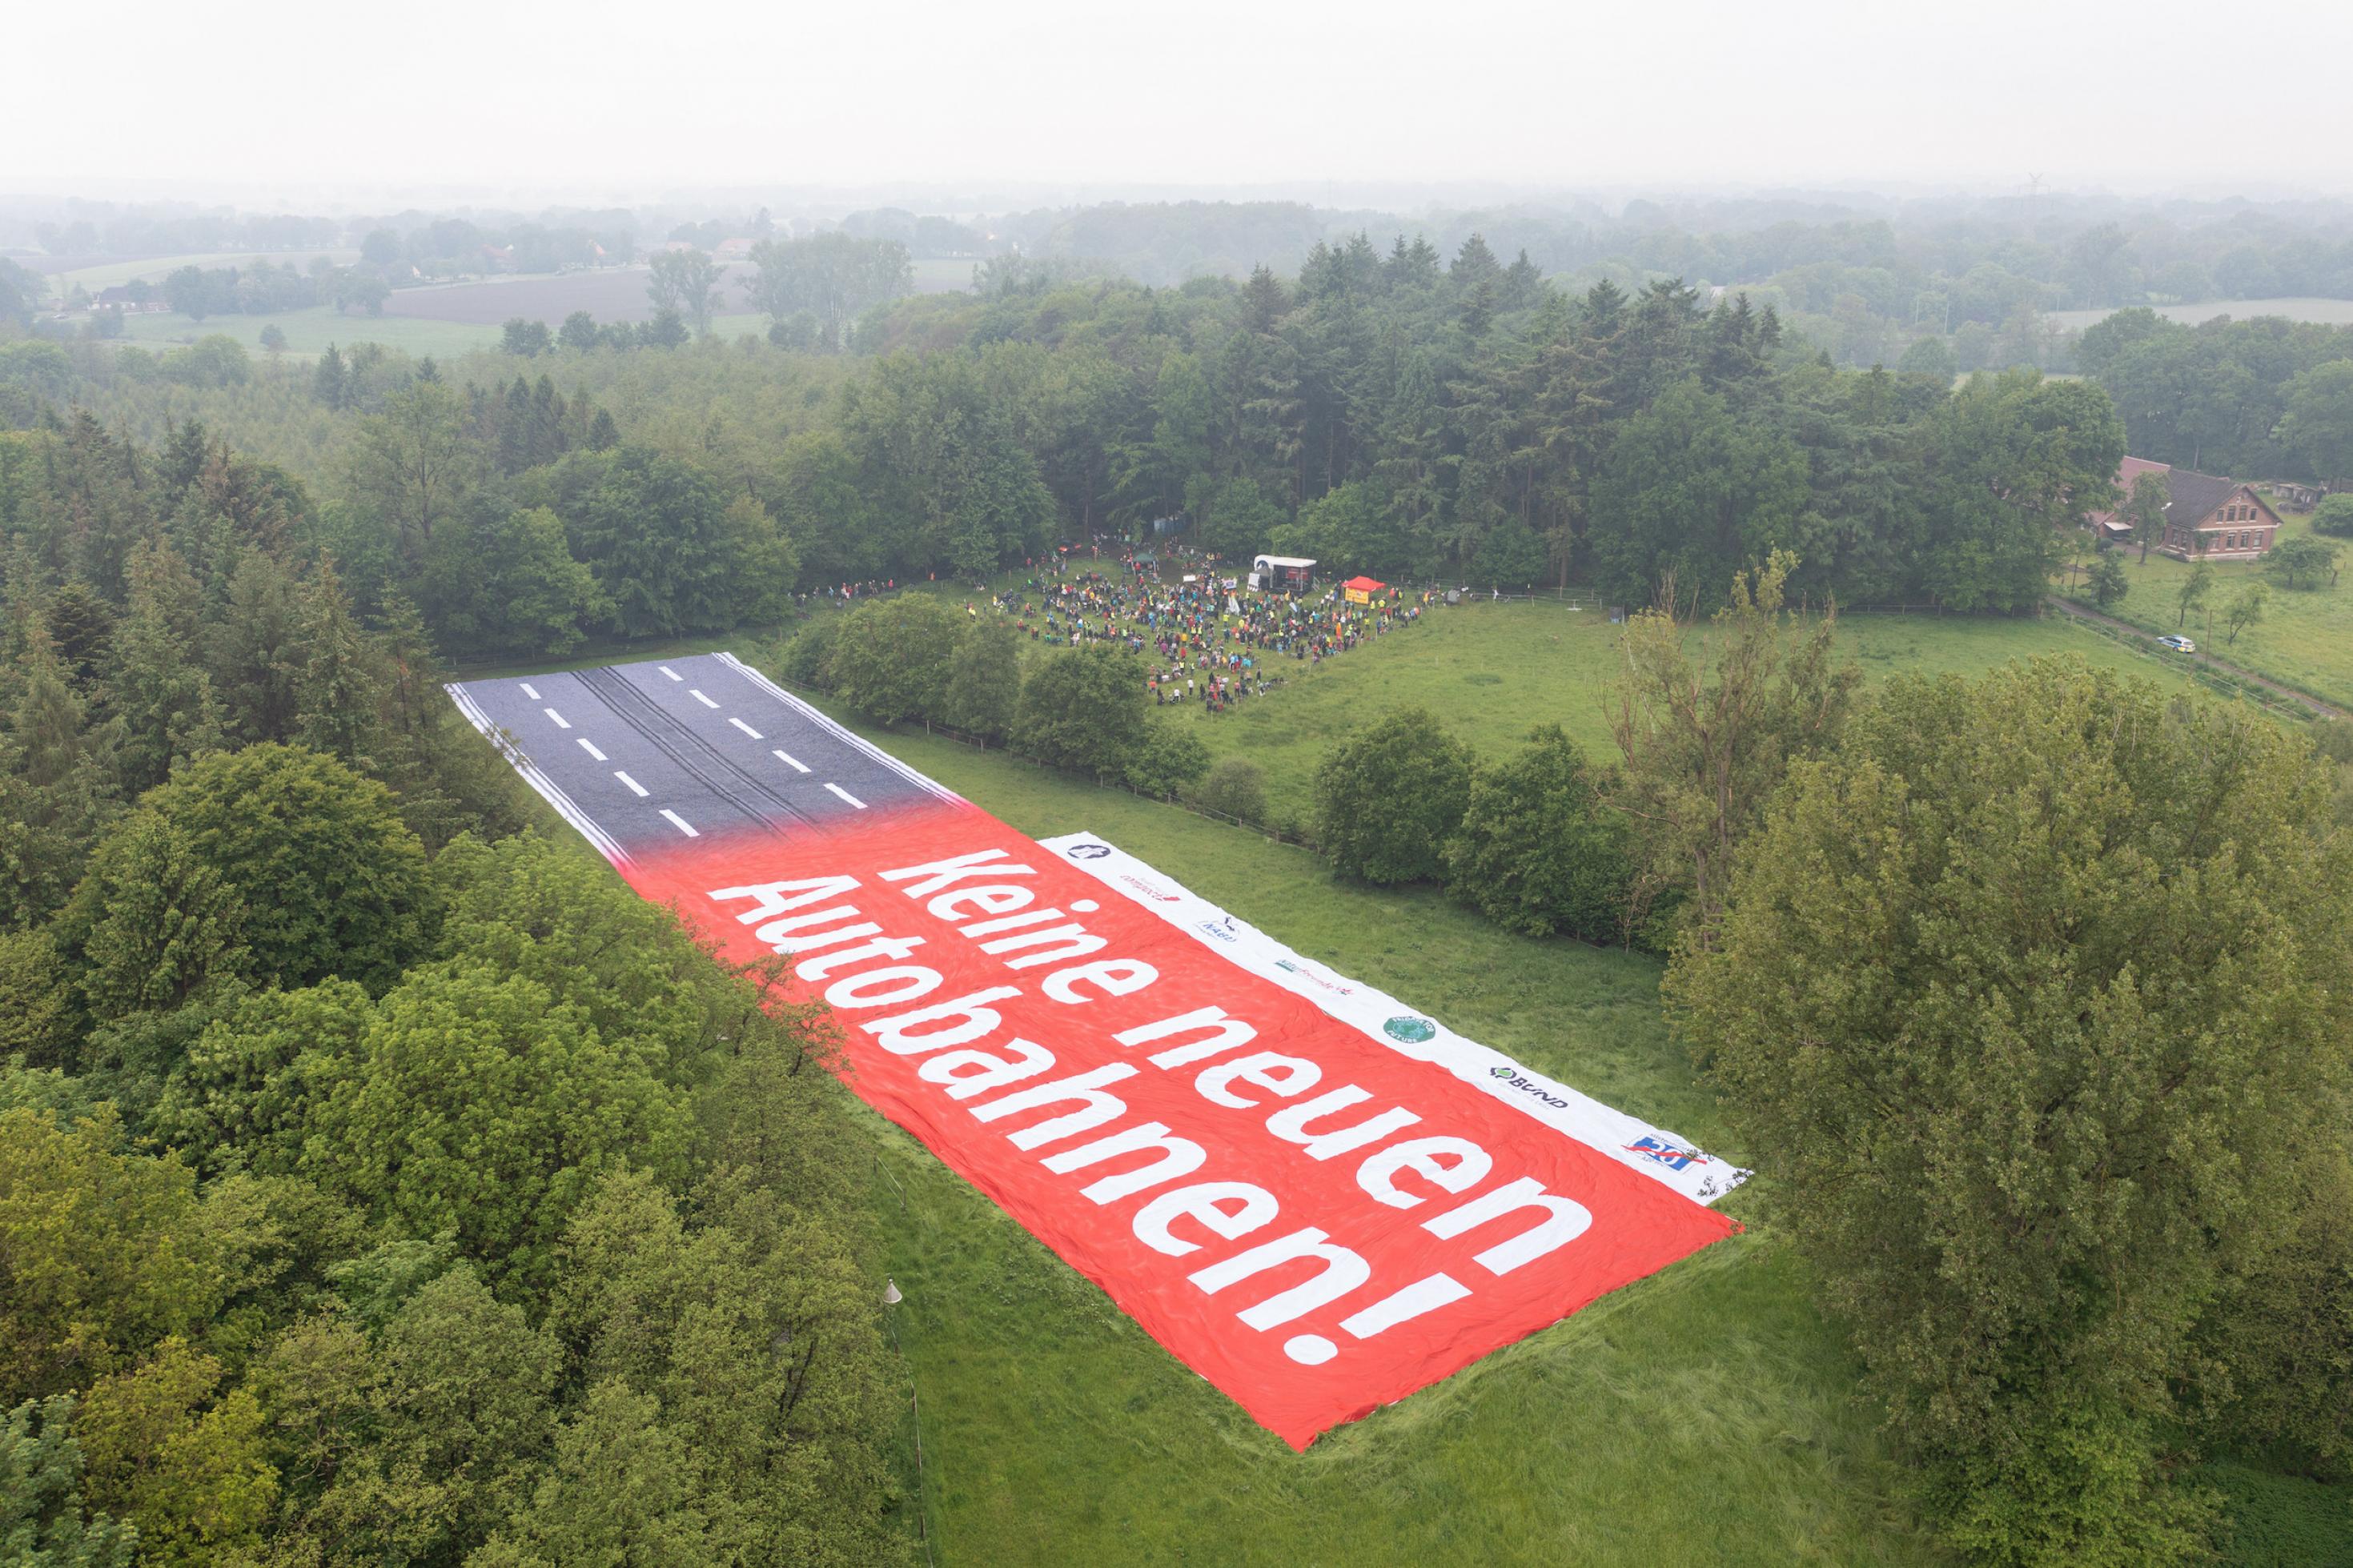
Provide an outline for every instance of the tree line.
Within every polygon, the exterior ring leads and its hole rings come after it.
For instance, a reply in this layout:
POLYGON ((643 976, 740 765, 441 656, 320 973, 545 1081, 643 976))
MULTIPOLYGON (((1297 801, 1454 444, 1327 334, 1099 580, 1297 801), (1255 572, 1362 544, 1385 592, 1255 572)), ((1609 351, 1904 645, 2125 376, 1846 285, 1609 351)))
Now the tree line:
MULTIPOLYGON (((1301 277, 1156 289, 1114 280, 1013 275, 993 294, 892 299, 867 310, 849 360, 744 340, 652 357, 576 319, 551 338, 512 328, 517 353, 551 363, 572 402, 610 388, 617 444, 693 474, 663 492, 670 540, 752 540, 742 591, 681 607, 679 584, 715 571, 694 543, 636 616, 606 614, 563 585, 583 567, 623 606, 638 587, 586 517, 587 473, 616 458, 574 451, 518 473, 473 405, 507 383, 514 356, 471 357, 448 368, 386 355, 360 397, 322 368, 308 385, 225 352, 187 369, 234 394, 214 404, 162 397, 154 356, 18 346, 64 357, 62 368, 0 361, 20 422, 60 422, 59 405, 83 404, 145 430, 166 406, 214 413, 241 442, 302 444, 290 458, 335 501, 336 549, 364 600, 393 585, 417 597, 430 521, 453 510, 551 511, 565 523, 567 561, 533 556, 549 603, 574 603, 573 632, 719 629, 804 586, 953 574, 973 582, 1099 531, 1136 533, 1171 519, 1202 547, 1234 558, 1272 548, 1398 581, 1588 584, 1619 604, 1645 604, 1670 575, 1704 609, 1741 568, 1783 548, 1800 557, 1792 595, 2016 614, 2037 605, 2072 519, 2109 500, 2124 431, 2098 387, 2017 373, 1954 389, 1931 375, 1838 372, 1786 333, 1773 312, 1664 282, 1630 296, 1606 283, 1571 299, 1472 237, 1451 260, 1401 237, 1384 254, 1363 237, 1314 252, 1301 277)), ((435 630, 460 635, 427 604, 435 630)))
POLYGON ((2133 455, 2192 469, 2236 478, 2297 479, 2335 484, 2353 478, 2353 327, 2330 327, 2272 318, 2214 320, 2191 329, 2141 308, 2117 311, 2084 334, 2083 366, 2108 391, 2126 426, 2133 455))

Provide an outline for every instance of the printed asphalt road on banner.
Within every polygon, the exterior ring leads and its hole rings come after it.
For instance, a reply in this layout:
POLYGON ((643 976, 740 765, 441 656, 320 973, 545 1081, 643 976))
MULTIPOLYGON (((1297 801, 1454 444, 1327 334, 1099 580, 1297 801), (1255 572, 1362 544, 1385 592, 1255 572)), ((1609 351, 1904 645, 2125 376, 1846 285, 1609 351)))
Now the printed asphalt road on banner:
POLYGON ((881 752, 855 741, 726 653, 454 684, 449 693, 478 728, 501 731, 523 754, 525 776, 607 854, 633 858, 697 837, 726 837, 744 832, 786 834, 874 810, 944 797, 946 793, 881 752))

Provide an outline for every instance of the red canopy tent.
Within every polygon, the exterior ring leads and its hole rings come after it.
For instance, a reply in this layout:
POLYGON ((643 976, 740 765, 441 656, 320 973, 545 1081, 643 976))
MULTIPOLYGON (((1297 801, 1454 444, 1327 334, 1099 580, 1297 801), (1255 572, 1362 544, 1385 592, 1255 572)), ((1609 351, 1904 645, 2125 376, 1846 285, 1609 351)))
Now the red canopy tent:
POLYGON ((1344 594, 1348 601, 1362 604, 1369 603, 1375 595, 1387 595, 1389 585, 1367 576, 1358 575, 1343 584, 1344 594))

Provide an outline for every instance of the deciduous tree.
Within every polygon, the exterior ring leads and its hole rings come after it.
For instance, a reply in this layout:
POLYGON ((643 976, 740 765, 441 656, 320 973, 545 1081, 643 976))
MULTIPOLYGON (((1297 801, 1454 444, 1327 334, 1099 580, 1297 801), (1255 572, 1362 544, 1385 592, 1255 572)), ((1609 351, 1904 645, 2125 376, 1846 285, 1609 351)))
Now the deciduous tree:
POLYGON ((2200 1547, 2195 1499, 2164 1489, 2157 1459, 2178 1381, 2198 1373, 2189 1336, 2225 1274, 2262 1258, 2292 1221, 2271 1152, 2305 1151, 2341 1132, 2342 1086, 2353 1042, 2353 952, 2337 937, 2353 908, 2353 856, 2328 821, 2328 783, 2303 742, 2270 723, 2070 662, 2043 660, 1970 681, 1898 677, 1850 727, 1838 754, 1798 763, 1786 793, 1744 852, 1715 951, 1686 950, 1669 986, 1750 1156, 1775 1173, 1775 1192, 1905 1443, 1926 1464, 1934 1518, 1970 1553, 1991 1562, 2187 1560, 2200 1547))
POLYGON ((1434 881, 1443 876, 1445 845, 1461 823, 1471 790, 1472 753, 1468 746, 1448 733, 1435 715, 1424 708, 1409 707, 1394 711, 1330 751, 1318 767, 1314 783, 1317 844, 1340 874, 1373 883, 1434 881))
POLYGON ((1625 672, 1616 690, 1611 729, 1625 760, 1611 801, 1634 822, 1640 878, 1636 916, 1664 896, 1687 898, 1689 940, 1704 951, 1723 911, 1736 850, 1792 762, 1835 744, 1860 677, 1854 667, 1834 661, 1835 614, 1824 613, 1806 626, 1784 602, 1784 587, 1796 558, 1778 552, 1765 565, 1734 578, 1730 598, 1694 652, 1668 606, 1644 611, 1630 619, 1620 642, 1625 672))
POLYGON ((1624 941, 1634 871, 1626 823, 1602 801, 1593 771, 1581 752, 1556 725, 1535 729, 1519 753, 1475 768, 1459 830, 1445 847, 1449 891, 1508 930, 1539 937, 1564 931, 1595 942, 1624 941))

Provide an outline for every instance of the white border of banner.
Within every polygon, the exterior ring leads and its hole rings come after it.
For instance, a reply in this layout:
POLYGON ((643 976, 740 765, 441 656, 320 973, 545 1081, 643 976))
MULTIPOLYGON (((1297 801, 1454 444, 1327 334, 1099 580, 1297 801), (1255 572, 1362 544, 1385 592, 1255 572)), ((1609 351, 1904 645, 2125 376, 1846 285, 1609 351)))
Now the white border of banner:
POLYGON ((1037 841, 1109 889, 1145 909, 1229 962, 1299 996, 1392 1051, 1434 1065, 1544 1125, 1609 1157, 1703 1205, 1711 1204, 1751 1174, 1672 1134, 1610 1107, 1454 1032, 1379 991, 1333 973, 1093 834, 1077 833, 1037 841))

